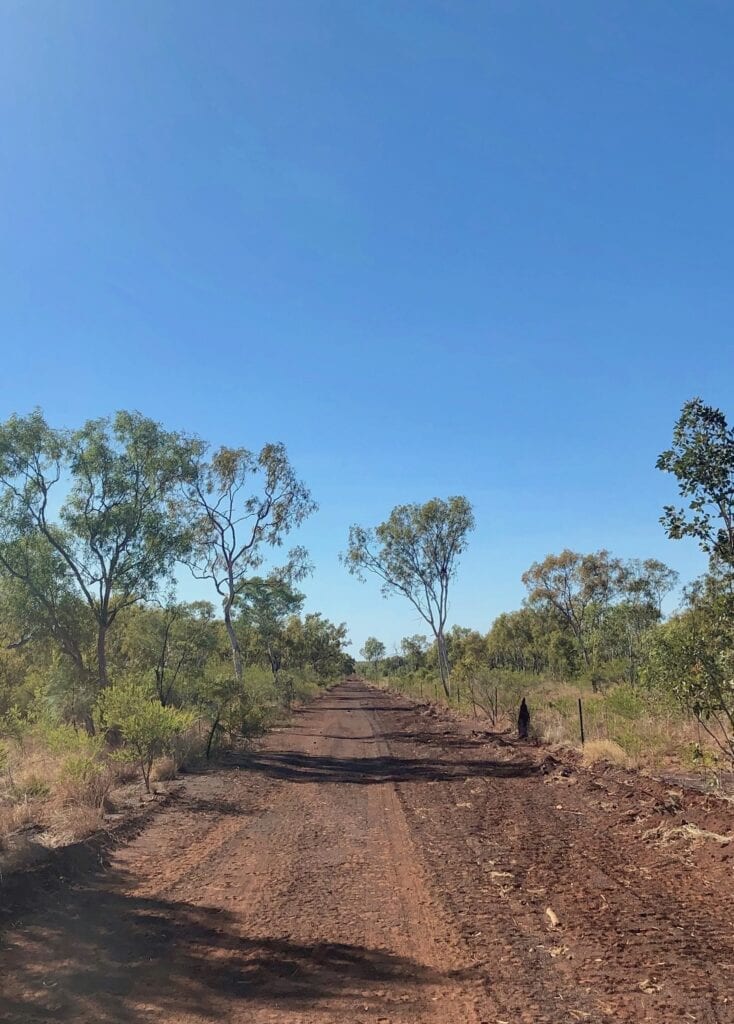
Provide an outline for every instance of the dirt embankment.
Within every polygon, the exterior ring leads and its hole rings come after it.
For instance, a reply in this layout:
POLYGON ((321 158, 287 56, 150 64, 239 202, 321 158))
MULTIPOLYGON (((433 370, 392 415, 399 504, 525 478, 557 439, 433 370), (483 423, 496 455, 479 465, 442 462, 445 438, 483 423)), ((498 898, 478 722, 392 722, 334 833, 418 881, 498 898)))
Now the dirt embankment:
POLYGON ((0 948, 0 1020, 14 1024, 40 1022, 238 1022, 278 1024, 545 1022, 734 1022, 734 901, 732 845, 668 833, 690 823, 720 834, 734 833, 734 813, 718 801, 693 795, 672 801, 662 786, 620 773, 572 769, 497 737, 472 736, 436 713, 350 681, 297 713, 290 728, 271 735, 261 750, 223 771, 198 777, 133 840, 102 857, 77 880, 57 889, 43 905, 5 929, 0 948))

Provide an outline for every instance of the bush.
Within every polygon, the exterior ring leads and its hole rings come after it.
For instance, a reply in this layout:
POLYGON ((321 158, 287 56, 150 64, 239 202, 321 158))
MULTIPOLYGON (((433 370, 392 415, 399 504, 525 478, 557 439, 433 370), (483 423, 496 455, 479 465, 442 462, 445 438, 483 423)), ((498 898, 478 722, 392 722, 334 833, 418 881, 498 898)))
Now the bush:
POLYGON ((611 688, 605 697, 606 708, 612 713, 628 719, 638 719, 647 712, 649 701, 643 692, 625 684, 611 688))
POLYGON ((46 798, 50 793, 50 786, 47 781, 42 778, 34 772, 29 772, 18 779, 14 787, 14 794, 16 799, 20 801, 46 798))
POLYGON ((85 754, 71 754, 63 761, 59 778, 58 791, 62 802, 97 808, 101 808, 112 782, 112 775, 107 765, 85 754))
POLYGON ((136 762, 140 768, 147 791, 150 792, 150 781, 152 765, 156 758, 171 753, 177 736, 189 728, 194 719, 193 713, 169 706, 163 707, 156 697, 152 696, 147 688, 134 682, 127 682, 108 688, 99 695, 96 706, 97 719, 104 728, 118 728, 125 745, 113 755, 117 759, 136 762))

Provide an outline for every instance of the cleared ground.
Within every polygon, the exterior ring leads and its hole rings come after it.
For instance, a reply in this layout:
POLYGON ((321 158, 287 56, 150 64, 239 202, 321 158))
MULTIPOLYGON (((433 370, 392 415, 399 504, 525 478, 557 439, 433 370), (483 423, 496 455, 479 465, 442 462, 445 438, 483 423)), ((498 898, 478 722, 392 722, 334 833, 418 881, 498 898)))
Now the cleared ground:
POLYGON ((479 735, 439 714, 351 681, 322 696, 239 765, 189 779, 185 791, 149 823, 141 834, 5 929, 0 950, 0 1019, 4 1022, 227 1022, 325 1024, 503 1022, 734 1021, 734 898, 732 844, 678 837, 668 831, 687 824, 725 834, 734 832, 734 817, 726 804, 691 794, 678 801, 653 781, 616 771, 590 772, 495 736, 479 735))

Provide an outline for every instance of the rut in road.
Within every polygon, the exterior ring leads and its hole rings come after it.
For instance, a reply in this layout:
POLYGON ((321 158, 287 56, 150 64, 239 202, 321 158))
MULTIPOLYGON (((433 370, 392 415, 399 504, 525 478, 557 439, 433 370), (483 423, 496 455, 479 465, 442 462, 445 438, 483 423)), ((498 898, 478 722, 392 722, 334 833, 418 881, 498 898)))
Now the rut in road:
POLYGON ((461 977, 470 963, 455 930, 429 894, 396 792, 396 781, 412 767, 392 758, 374 726, 375 692, 352 684, 341 687, 298 713, 292 726, 273 735, 247 767, 191 780, 186 796, 162 812, 141 836, 115 853, 108 870, 62 894, 10 936, 2 954, 5 977, 1 1019, 9 1022, 198 1022, 220 1020, 258 1024, 282 1022, 470 1022, 476 1020, 474 983, 461 977))

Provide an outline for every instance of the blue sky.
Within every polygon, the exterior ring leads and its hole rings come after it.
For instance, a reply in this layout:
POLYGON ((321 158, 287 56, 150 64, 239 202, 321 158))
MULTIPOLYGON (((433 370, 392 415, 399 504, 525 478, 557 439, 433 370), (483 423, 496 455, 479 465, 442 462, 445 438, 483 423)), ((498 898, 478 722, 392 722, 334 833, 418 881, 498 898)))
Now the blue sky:
POLYGON ((660 557, 690 578, 704 565, 692 542, 668 542, 658 522, 661 506, 675 497, 674 483, 653 468, 683 402, 697 393, 734 417, 734 312, 732 304, 734 181, 734 8, 726 2, 461 2, 454 0, 339 2, 42 2, 7 1, 0 12, 0 259, 1 417, 39 405, 61 426, 127 406, 220 443, 253 447, 282 439, 321 507, 296 539, 308 545, 317 568, 308 588, 309 606, 350 625, 355 650, 372 633, 390 645, 421 627, 410 608, 345 575, 337 560, 351 522, 375 524, 397 503, 464 492, 476 506, 477 528, 454 591, 451 620, 485 630, 496 614, 521 604, 521 572, 551 550, 609 548, 622 556, 660 557))

